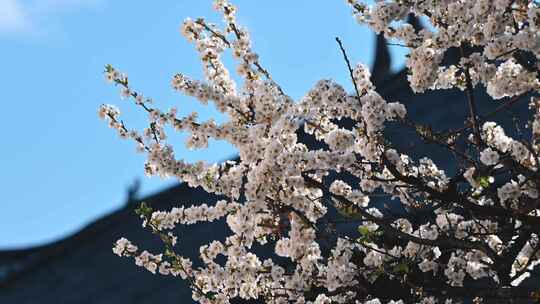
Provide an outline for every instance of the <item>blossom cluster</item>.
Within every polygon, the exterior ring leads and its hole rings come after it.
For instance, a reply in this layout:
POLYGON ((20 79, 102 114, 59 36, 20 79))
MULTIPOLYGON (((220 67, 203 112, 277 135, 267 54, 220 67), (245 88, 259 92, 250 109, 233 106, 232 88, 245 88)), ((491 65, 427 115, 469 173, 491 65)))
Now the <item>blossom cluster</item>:
MULTIPOLYGON (((117 241, 112 251, 119 256, 133 258, 136 264, 156 274, 179 276, 191 284, 194 299, 202 303, 229 303, 234 299, 260 299, 274 303, 391 303, 460 303, 466 297, 480 302, 486 295, 484 283, 510 298, 525 296, 520 285, 540 262, 540 207, 538 203, 540 152, 540 73, 540 9, 537 2, 501 0, 415 1, 379 1, 371 6, 348 0, 357 21, 409 49, 406 64, 409 85, 415 93, 456 88, 462 91, 470 116, 461 129, 438 132, 416 123, 407 115, 406 101, 386 100, 372 83, 369 69, 361 64, 349 68, 354 93, 332 80, 320 80, 297 102, 287 95, 264 67, 253 47, 247 30, 236 23, 237 8, 226 0, 216 0, 213 7, 223 15, 223 27, 198 19, 186 19, 180 28, 183 36, 194 44, 203 66, 205 80, 196 80, 180 73, 172 76, 171 85, 174 90, 192 97, 204 104, 211 102, 227 117, 226 122, 198 121, 197 112, 180 118, 175 108, 165 111, 152 106, 156 103, 131 87, 127 75, 107 65, 105 78, 120 87, 120 94, 148 114, 149 126, 141 131, 127 129, 116 106, 102 105, 98 113, 123 138, 134 141, 138 150, 147 154, 145 173, 175 179, 223 198, 218 201, 179 206, 168 211, 157 211, 144 205, 138 211, 145 226, 161 237, 167 250, 156 255, 142 250, 124 238, 117 241), (187 148, 206 149, 209 139, 226 140, 238 149, 240 159, 217 164, 179 160, 165 130, 188 133, 187 148), (231 233, 223 240, 211 240, 199 248, 201 265, 181 255, 175 230, 178 226, 219 220, 223 218, 231 233), (455 155, 455 173, 425 155, 413 157, 409 150, 392 143, 385 132, 390 125, 414 130, 420 139, 435 144, 455 155), (501 112, 523 99, 530 100, 530 117, 522 119, 527 132, 511 132, 486 113, 477 113, 474 97, 475 90, 485 90, 501 112), (228 50, 234 55, 242 85, 237 84, 222 60, 228 50), (392 281, 402 284, 401 299, 376 287, 392 281), (423 17, 431 22, 431 28, 418 29, 406 21, 409 16, 423 17), (272 256, 258 255, 256 248, 265 248, 272 256), (317 147, 308 144, 304 138, 311 137, 318 143, 317 147), (447 58, 458 49, 458 59, 447 58), (357 228, 352 232, 340 224, 357 228)), ((532 289, 525 297, 540 296, 532 289)))

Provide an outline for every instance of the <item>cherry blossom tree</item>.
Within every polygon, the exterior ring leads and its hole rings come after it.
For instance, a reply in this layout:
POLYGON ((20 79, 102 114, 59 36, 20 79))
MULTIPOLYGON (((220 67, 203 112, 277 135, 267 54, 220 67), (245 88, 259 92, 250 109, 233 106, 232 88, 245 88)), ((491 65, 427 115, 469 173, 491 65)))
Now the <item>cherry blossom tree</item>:
POLYGON ((540 287, 532 288, 522 284, 540 262, 540 141, 540 31, 540 9, 538 1, 518 0, 407 0, 379 1, 371 6, 352 0, 347 0, 357 21, 410 50, 406 60, 409 87, 418 95, 430 90, 460 89, 463 93, 463 106, 468 108, 469 118, 461 128, 430 133, 411 120, 403 103, 382 98, 370 80, 370 72, 362 63, 352 67, 342 42, 338 39, 354 89, 351 93, 333 80, 321 80, 299 100, 294 101, 269 75, 251 44, 248 30, 236 23, 236 8, 226 0, 216 0, 213 7, 223 15, 223 27, 201 19, 186 19, 180 28, 184 37, 195 45, 203 65, 206 79, 198 81, 180 73, 172 77, 172 88, 205 104, 211 101, 228 119, 223 123, 197 120, 197 113, 180 118, 175 109, 161 110, 130 85, 127 75, 106 65, 105 78, 121 88, 121 95, 148 113, 149 125, 143 132, 128 129, 115 106, 102 104, 98 113, 123 138, 134 141, 139 151, 147 154, 145 173, 175 179, 224 198, 216 202, 206 202, 159 211, 143 203, 137 210, 144 226, 160 237, 165 246, 164 252, 154 253, 142 250, 123 237, 112 248, 118 256, 133 258, 136 264, 161 275, 179 276, 190 283, 194 299, 202 303, 227 303, 239 299, 279 303, 482 303, 539 302, 540 287), (190 134, 186 145, 193 149, 207 149, 208 139, 225 140, 239 149, 239 159, 218 164, 190 163, 176 157, 165 128, 190 134), (384 131, 391 124, 415 129, 416 136, 454 154, 457 174, 449 174, 428 157, 415 158, 387 138, 384 131), (225 219, 231 234, 224 240, 210 240, 200 248, 200 263, 183 256, 174 231, 176 226, 220 220, 225 219), (519 121, 525 128, 524 135, 514 139, 493 117, 494 113, 513 106, 519 102, 529 102, 529 116, 519 121), (493 113, 478 113, 474 90, 483 89, 498 106, 493 113), (236 71, 242 82, 236 83, 221 58, 228 49, 237 61, 236 71), (356 231, 343 233, 326 228, 339 219, 355 224, 356 231), (430 22, 430 27, 419 31, 406 21, 411 15, 430 22), (458 50, 461 58, 452 64, 444 64, 444 56, 451 50, 458 50), (399 211, 376 207, 381 199, 403 207, 399 211), (316 149, 304 144, 300 135, 311 136, 321 144, 316 149), (263 258, 254 251, 255 245, 270 249, 273 257, 263 258), (395 286, 391 293, 380 286, 395 286))

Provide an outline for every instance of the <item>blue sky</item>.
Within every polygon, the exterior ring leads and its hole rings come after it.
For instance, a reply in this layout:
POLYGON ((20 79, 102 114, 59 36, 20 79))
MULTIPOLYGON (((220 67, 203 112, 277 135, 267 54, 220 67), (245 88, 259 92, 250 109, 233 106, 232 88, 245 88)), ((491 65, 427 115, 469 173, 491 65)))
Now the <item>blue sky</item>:
MULTIPOLYGON (((178 32, 183 18, 204 16, 215 22, 222 20, 211 8, 211 0, 125 1, 95 0, 0 0, 0 72, 2 117, 0 124, 3 134, 0 156, 2 167, 0 178, 2 220, 0 224, 0 248, 20 248, 46 243, 69 235, 93 220, 122 206, 127 188, 137 177, 142 181, 142 195, 151 193, 175 182, 145 177, 143 173, 144 155, 136 153, 132 143, 120 140, 97 116, 97 107, 104 102, 119 105, 128 126, 143 128, 146 116, 118 97, 118 88, 105 83, 102 72, 104 65, 109 63, 128 74, 133 87, 155 100, 158 107, 177 106, 182 114, 199 110, 201 119, 215 118, 216 112, 210 107, 203 107, 172 90, 169 84, 172 75, 178 72, 202 79, 202 71, 196 51, 178 32)), ((284 1, 237 0, 239 22, 249 28, 262 63, 289 94, 297 99, 321 78, 332 78, 349 87, 348 73, 333 37, 341 37, 354 63, 360 61, 371 64, 373 55, 373 36, 369 30, 356 24, 345 1, 306 0, 284 1)), ((182 147, 182 135, 177 135, 177 156, 192 161, 202 159, 215 162, 231 157, 235 150, 225 143, 212 143, 207 151, 190 151, 182 147)), ((395 68, 404 61, 397 60, 395 68)), ((404 55, 398 49, 396 55, 404 55)))

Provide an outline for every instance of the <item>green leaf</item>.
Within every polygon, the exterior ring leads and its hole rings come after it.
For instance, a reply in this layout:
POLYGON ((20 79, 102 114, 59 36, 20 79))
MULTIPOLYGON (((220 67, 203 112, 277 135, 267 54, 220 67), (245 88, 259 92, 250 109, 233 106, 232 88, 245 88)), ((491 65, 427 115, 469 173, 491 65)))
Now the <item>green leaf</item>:
POLYGON ((135 213, 140 216, 145 218, 150 216, 152 214, 153 210, 153 209, 148 206, 145 202, 141 202, 140 206, 136 209, 135 208, 135 213))
POLYGON ((394 266, 394 272, 399 273, 408 273, 410 269, 409 270, 409 266, 406 262, 402 262, 394 266))
POLYGON ((357 230, 361 236, 357 239, 357 242, 362 243, 369 243, 373 242, 376 238, 383 236, 384 232, 381 230, 377 230, 373 231, 371 230, 367 227, 363 226, 358 226, 357 230))
POLYGON ((361 218, 361 214, 358 211, 356 206, 351 205, 349 206, 337 205, 336 208, 339 214, 347 218, 359 219, 361 218))
POLYGON ((476 179, 476 180, 479 184, 481 187, 486 188, 490 185, 489 178, 488 176, 481 176, 476 179))
POLYGON ((359 233, 363 236, 366 236, 371 234, 371 232, 368 227, 363 226, 359 226, 357 229, 359 233))

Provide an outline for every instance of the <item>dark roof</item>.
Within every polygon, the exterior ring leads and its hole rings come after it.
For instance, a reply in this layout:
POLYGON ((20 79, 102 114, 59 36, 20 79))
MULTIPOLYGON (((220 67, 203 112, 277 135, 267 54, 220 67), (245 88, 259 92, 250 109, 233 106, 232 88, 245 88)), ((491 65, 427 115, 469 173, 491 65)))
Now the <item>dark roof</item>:
MULTIPOLYGON (((171 303, 191 298, 191 294, 184 282, 179 279, 167 277, 158 278, 145 270, 134 265, 132 261, 115 256, 111 250, 113 243, 119 238, 124 236, 150 250, 162 251, 159 240, 141 226, 141 220, 134 214, 135 204, 130 204, 88 225, 70 237, 51 244, 35 248, 0 252, 0 303, 36 303, 36 298, 41 303, 111 303, 115 302, 126 303, 147 303, 157 301, 163 303, 171 303), (170 291, 158 292, 166 289, 170 291)), ((191 189, 183 183, 143 199, 157 209, 166 209, 179 205, 179 202, 190 203, 216 200, 200 188, 191 189)), ((226 225, 222 222, 215 225, 194 225, 178 232, 182 243, 191 244, 182 251, 191 257, 197 256, 198 246, 205 239, 224 237, 227 231, 226 225)))

